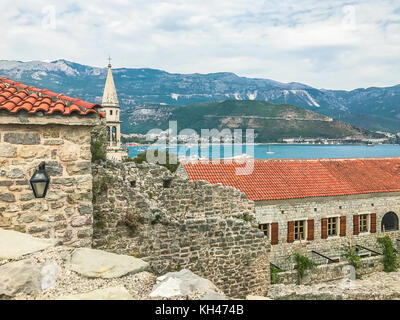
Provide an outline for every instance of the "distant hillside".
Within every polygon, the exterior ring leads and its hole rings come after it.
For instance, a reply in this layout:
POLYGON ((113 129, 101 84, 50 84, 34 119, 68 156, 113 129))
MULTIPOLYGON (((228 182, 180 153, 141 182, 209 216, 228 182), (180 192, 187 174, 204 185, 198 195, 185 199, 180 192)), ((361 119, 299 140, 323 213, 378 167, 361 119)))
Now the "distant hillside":
MULTIPOLYGON (((162 104, 184 106, 196 103, 231 99, 240 100, 252 100, 267 101, 273 103, 293 105, 311 110, 367 129, 396 132, 400 132, 400 85, 383 88, 372 87, 348 91, 317 89, 304 84, 294 82, 288 83, 283 83, 267 79, 241 77, 229 72, 206 74, 174 74, 159 70, 144 68, 120 68, 113 71, 122 110, 127 110, 145 104, 162 104)), ((101 102, 106 74, 106 68, 91 67, 64 60, 49 62, 33 61, 25 62, 0 60, 0 76, 6 76, 18 81, 74 96, 80 97, 91 102, 101 102)))
POLYGON ((279 105, 261 101, 239 100, 229 100, 218 102, 198 103, 185 107, 157 106, 137 108, 128 112, 128 120, 124 124, 123 132, 131 132, 144 133, 153 128, 159 128, 163 130, 168 129, 168 121, 175 119, 178 123, 178 129, 190 128, 195 130, 199 135, 202 129, 211 129, 215 128, 219 130, 226 128, 233 129, 255 129, 256 142, 262 142, 277 141, 283 138, 301 137, 306 138, 344 138, 350 136, 355 138, 378 137, 382 136, 352 126, 348 124, 302 108, 284 104, 279 105))

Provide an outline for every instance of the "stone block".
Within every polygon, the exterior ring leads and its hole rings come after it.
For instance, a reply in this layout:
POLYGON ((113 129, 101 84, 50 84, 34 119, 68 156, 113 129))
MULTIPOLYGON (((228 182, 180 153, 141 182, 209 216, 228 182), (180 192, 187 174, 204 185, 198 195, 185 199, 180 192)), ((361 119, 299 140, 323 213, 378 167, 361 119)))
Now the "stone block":
POLYGON ((16 202, 16 199, 14 194, 6 193, 0 193, 0 201, 7 202, 16 202))
POLYGON ((10 186, 14 184, 14 182, 9 180, 2 180, 4 181, 0 181, 0 187, 5 186, 10 186))
POLYGON ((46 140, 44 141, 44 145, 48 145, 52 146, 55 145, 60 145, 64 144, 64 141, 61 139, 49 139, 51 140, 46 140))
POLYGON ((37 145, 41 143, 40 135, 37 133, 23 133, 13 132, 11 133, 5 133, 4 136, 4 141, 12 144, 33 145, 37 145))
POLYGON ((67 171, 69 175, 80 175, 91 174, 91 162, 85 161, 83 162, 79 162, 71 163, 67 165, 67 171))
POLYGON ((8 144, 0 144, 0 157, 9 158, 15 158, 17 155, 17 149, 15 146, 8 144))
POLYGON ((74 144, 68 143, 59 149, 58 154, 60 160, 65 161, 75 161, 79 159, 80 149, 80 147, 79 146, 74 144))

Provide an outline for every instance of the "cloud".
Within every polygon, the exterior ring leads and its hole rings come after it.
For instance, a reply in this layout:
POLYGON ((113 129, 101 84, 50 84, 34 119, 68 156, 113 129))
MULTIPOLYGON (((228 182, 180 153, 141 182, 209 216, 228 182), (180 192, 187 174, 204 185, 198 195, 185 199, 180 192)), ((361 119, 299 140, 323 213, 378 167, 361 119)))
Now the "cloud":
POLYGON ((113 57, 114 67, 149 67, 162 69, 170 72, 191 73, 204 73, 230 71, 242 76, 269 78, 285 82, 297 81, 320 88, 347 89, 372 86, 387 86, 399 83, 400 65, 400 9, 395 0, 385 0, 378 2, 371 0, 335 0, 331 1, 305 0, 301 1, 287 0, 254 1, 240 0, 168 0, 117 0, 105 2, 99 0, 51 2, 44 0, 34 0, 20 4, 10 0, 2 0, 2 6, 9 9, 0 11, 0 27, 5 30, 0 47, 2 59, 19 60, 53 60, 61 58, 89 65, 106 66, 108 54, 113 57))

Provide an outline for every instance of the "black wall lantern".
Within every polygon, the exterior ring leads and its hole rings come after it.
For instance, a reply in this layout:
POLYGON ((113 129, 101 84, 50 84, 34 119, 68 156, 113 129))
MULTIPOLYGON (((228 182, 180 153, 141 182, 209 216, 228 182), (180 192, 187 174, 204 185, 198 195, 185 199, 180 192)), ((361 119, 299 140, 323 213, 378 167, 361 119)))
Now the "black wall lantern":
POLYGON ((30 183, 33 191, 36 198, 44 198, 46 195, 50 181, 50 178, 47 173, 45 169, 45 162, 42 162, 39 166, 39 167, 34 173, 31 179, 30 178, 30 183))

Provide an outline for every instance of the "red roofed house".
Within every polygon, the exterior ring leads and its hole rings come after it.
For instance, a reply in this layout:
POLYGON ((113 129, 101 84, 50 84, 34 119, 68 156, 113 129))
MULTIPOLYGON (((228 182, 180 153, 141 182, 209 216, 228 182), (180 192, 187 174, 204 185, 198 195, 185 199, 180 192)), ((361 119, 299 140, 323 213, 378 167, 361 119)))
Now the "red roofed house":
POLYGON ((330 262, 342 258, 343 248, 350 243, 357 246, 360 255, 370 255, 379 250, 376 244, 376 238, 388 234, 395 243, 400 239, 398 216, 400 212, 400 158, 366 159, 330 159, 308 160, 254 160, 254 170, 246 175, 236 175, 236 169, 244 166, 234 163, 185 163, 179 170, 193 181, 200 180, 234 187, 245 193, 249 199, 255 201, 255 213, 260 228, 271 241, 271 261, 284 269, 288 268, 286 257, 299 250, 305 251, 309 257, 319 263, 330 262))
POLYGON ((0 76, 0 228, 12 229, 33 234, 40 237, 55 237, 61 239, 64 243, 76 246, 90 246, 92 231, 92 186, 91 163, 91 128, 101 123, 102 113, 99 105, 86 102, 44 89, 39 89, 0 76), (36 198, 29 181, 43 161, 50 181, 45 198, 36 198))

